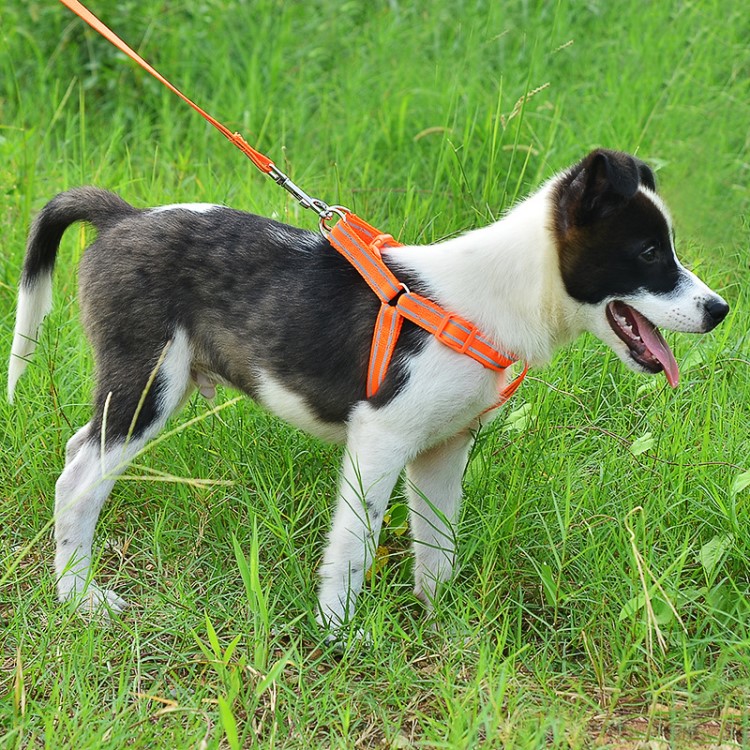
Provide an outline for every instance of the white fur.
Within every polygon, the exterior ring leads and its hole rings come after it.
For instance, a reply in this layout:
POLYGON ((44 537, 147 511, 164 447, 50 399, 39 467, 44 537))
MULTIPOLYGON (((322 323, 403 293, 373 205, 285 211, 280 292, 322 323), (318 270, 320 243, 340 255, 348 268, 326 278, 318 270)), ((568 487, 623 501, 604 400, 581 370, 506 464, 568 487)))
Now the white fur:
POLYGON ((88 424, 70 439, 66 451, 67 457, 65 469, 56 482, 55 517, 55 536, 57 547, 55 562, 58 596, 61 601, 70 598, 78 599, 79 607, 85 611, 95 611, 104 605, 115 612, 121 611, 127 604, 113 592, 100 589, 91 578, 91 554, 94 531, 103 504, 112 489, 116 478, 139 449, 145 444, 145 440, 132 441, 126 450, 122 445, 108 447, 102 453, 100 445, 87 439, 88 424))
POLYGON ((206 213, 223 207, 221 205, 208 203, 180 203, 176 204, 170 204, 156 207, 149 209, 149 213, 162 213, 167 211, 180 210, 190 211, 196 213, 206 213))
POLYGON ((415 587, 419 596, 428 602, 433 599, 436 583, 449 578, 453 565, 455 532, 453 528, 460 506, 460 486, 470 441, 470 428, 476 424, 477 415, 497 400, 497 376, 477 363, 445 347, 435 340, 430 340, 421 352, 409 362, 409 385, 387 405, 376 409, 363 401, 356 407, 348 423, 346 448, 342 466, 339 493, 328 544, 320 570, 319 619, 322 625, 336 631, 350 618, 367 569, 371 564, 384 514, 394 486, 404 467, 408 465, 408 488, 416 556, 415 587))
MULTIPOLYGON (((559 269, 558 253, 551 227, 553 222, 551 193, 558 178, 554 177, 529 198, 515 207, 500 221, 436 245, 392 248, 385 252, 400 265, 419 273, 447 309, 458 310, 492 338, 534 367, 547 364, 556 350, 585 331, 591 332, 612 348, 630 369, 643 370, 630 356, 627 346, 615 335, 607 322, 605 309, 608 302, 619 299, 635 308, 657 326, 683 332, 705 332, 705 302, 720 297, 676 260, 681 277, 680 284, 672 294, 657 295, 645 292, 627 296, 617 295, 591 306, 574 300, 566 293, 559 269)), ((672 221, 664 202, 653 192, 641 186, 642 191, 663 214, 671 233, 672 221)))
POLYGON ((191 391, 194 384, 191 377, 191 366, 193 354, 188 335, 183 329, 177 328, 165 349, 158 370, 163 385, 159 393, 159 410, 169 415, 182 404, 187 393, 191 391))
POLYGON ((342 424, 324 422, 318 419, 302 397, 285 387, 269 373, 258 369, 259 380, 258 401, 270 411, 296 427, 328 442, 341 443, 346 440, 346 427, 342 424))
POLYGON ((435 597, 437 584, 452 578, 455 561, 456 531, 462 496, 462 479, 473 437, 471 430, 465 429, 445 442, 423 452, 414 458, 406 467, 407 488, 410 510, 410 522, 415 561, 414 566, 415 593, 431 610, 435 597))
POLYGON ((29 358, 36 348, 38 333, 42 322, 51 309, 52 303, 52 278, 50 272, 37 277, 32 287, 22 284, 19 290, 15 327, 8 372, 8 400, 12 402, 16 385, 26 368, 29 358))
POLYGON ((433 246, 397 247, 386 251, 398 264, 419 273, 447 309, 459 311, 493 339, 531 365, 545 365, 560 345, 571 340, 582 331, 574 301, 566 294, 559 271, 557 250, 551 230, 553 179, 529 198, 512 209, 501 221, 433 246))

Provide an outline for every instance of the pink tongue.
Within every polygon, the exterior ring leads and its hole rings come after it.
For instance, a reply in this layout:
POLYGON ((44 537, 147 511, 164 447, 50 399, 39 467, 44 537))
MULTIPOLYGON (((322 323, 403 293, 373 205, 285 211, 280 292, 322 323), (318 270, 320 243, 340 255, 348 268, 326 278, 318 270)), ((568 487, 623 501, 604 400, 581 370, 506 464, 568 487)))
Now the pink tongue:
POLYGON ((650 353, 660 362, 663 367, 665 375, 671 387, 676 388, 679 381, 678 365, 671 350, 659 330, 653 324, 634 309, 629 309, 636 322, 640 336, 650 353))

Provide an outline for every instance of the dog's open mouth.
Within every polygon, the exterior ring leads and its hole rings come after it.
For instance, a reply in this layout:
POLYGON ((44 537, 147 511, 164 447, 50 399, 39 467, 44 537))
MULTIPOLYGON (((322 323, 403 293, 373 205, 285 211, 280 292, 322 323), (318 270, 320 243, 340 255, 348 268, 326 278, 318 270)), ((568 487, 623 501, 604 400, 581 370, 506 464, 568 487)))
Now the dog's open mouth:
POLYGON ((678 366, 671 350, 658 328, 636 310, 621 301, 613 301, 606 306, 606 314, 608 322, 615 333, 628 347, 632 358, 649 371, 655 373, 663 370, 670 386, 674 388, 678 385, 679 377, 678 366))

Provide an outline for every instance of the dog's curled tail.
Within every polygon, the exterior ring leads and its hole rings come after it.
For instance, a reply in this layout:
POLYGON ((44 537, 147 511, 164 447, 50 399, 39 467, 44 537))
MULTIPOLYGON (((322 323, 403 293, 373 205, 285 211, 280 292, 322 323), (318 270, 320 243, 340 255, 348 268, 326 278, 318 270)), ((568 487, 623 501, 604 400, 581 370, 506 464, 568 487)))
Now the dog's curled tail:
POLYGON ((70 225, 79 221, 89 222, 100 230, 116 224, 126 216, 140 212, 114 193, 92 187, 81 187, 58 194, 41 211, 34 221, 30 229, 18 297, 15 328, 8 373, 8 398, 12 403, 15 387, 26 367, 29 358, 35 349, 37 336, 41 323, 51 309, 52 303, 52 275, 59 245, 63 234, 70 225))

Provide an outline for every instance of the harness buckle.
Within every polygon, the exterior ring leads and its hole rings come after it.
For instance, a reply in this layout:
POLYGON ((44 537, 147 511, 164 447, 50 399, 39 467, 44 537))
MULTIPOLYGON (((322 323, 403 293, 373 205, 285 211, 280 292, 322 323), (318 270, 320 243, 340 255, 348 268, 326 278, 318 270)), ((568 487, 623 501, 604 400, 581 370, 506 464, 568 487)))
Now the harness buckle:
POLYGON ((442 318, 434 334, 437 339, 442 343, 460 354, 465 354, 473 347, 478 332, 475 326, 457 326, 468 333, 467 337, 462 341, 457 335, 446 334, 446 327, 453 321, 461 317, 453 313, 447 313, 442 318))

